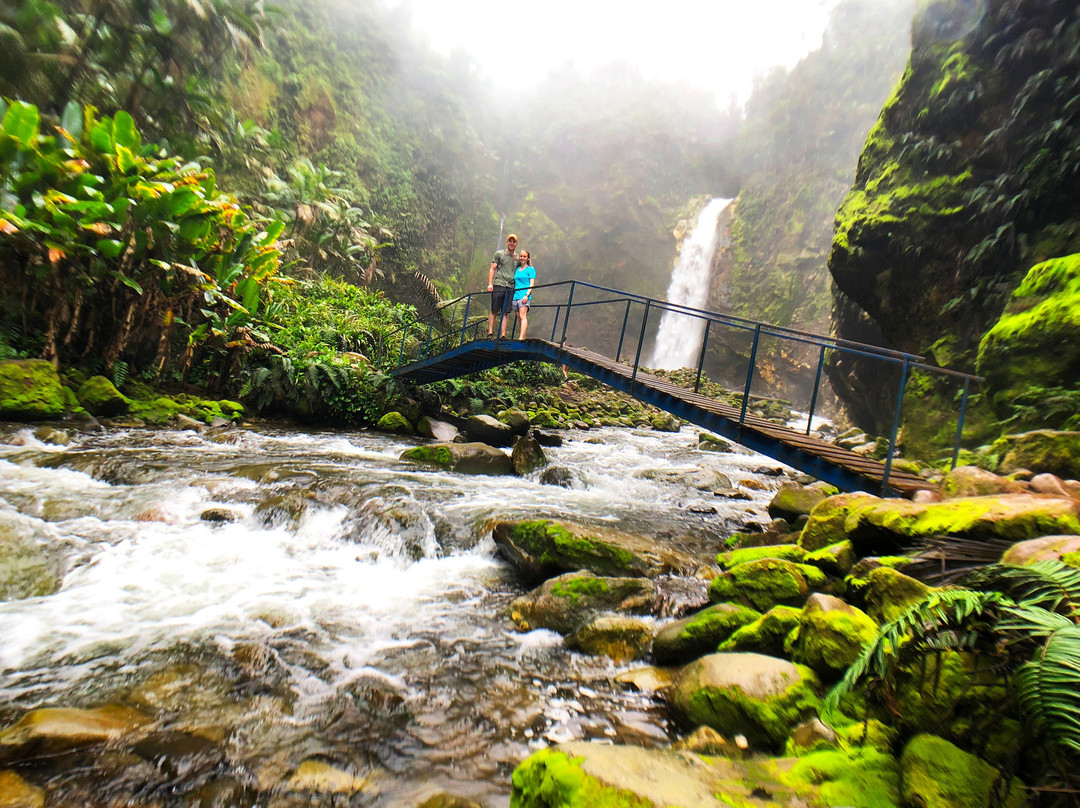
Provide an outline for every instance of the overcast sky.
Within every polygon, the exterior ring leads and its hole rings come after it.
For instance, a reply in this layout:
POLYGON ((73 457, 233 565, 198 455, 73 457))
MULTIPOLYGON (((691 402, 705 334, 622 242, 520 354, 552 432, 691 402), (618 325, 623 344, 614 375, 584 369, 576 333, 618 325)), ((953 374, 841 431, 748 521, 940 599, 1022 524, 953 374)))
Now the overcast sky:
POLYGON ((498 88, 536 85, 548 71, 570 62, 586 73, 604 64, 620 60, 634 65, 647 77, 691 83, 715 92, 721 106, 734 94, 745 102, 755 74, 778 65, 789 67, 818 46, 830 12, 839 0, 595 0, 401 0, 411 6, 413 25, 426 35, 434 49, 447 53, 463 48, 498 88))

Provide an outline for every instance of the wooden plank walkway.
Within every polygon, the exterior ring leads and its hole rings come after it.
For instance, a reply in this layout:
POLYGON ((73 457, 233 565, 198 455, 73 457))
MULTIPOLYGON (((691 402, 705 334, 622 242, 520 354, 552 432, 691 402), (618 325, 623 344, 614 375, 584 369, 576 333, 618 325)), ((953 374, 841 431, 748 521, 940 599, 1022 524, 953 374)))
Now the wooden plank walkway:
POLYGON ((881 494, 906 496, 932 486, 920 477, 891 467, 886 489, 883 485, 885 464, 833 444, 748 413, 740 424, 740 408, 724 404, 638 369, 635 378, 632 367, 586 349, 560 345, 544 340, 511 341, 478 340, 398 368, 392 375, 424 383, 455 377, 515 361, 530 360, 560 363, 606 383, 614 388, 731 440, 847 490, 860 490, 881 494))

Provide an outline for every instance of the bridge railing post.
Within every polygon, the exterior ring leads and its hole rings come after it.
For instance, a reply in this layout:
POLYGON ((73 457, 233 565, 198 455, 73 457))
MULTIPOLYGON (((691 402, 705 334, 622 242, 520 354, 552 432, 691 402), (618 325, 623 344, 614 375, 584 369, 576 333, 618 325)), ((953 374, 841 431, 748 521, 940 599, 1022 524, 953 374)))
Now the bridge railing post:
POLYGON ((465 342, 465 337, 468 326, 468 319, 471 300, 471 293, 466 296, 466 304, 465 306, 463 323, 461 332, 460 343, 462 346, 465 342))
POLYGON ((969 395, 970 379, 966 377, 964 379, 962 396, 958 419, 953 452, 951 463, 951 469, 955 469, 958 461, 963 427, 969 395))
POLYGON ((888 482, 891 470, 892 461, 900 425, 903 398, 906 390, 910 361, 906 354, 902 362, 900 380, 897 395, 894 417, 884 469, 881 490, 883 494, 888 492, 888 482))
POLYGON ((822 372, 825 353, 825 346, 822 346, 820 349, 814 385, 808 415, 806 430, 805 434, 809 435, 811 431, 812 421, 818 397, 822 372))
POLYGON ((433 325, 435 317, 435 311, 433 310, 429 316, 429 324, 424 349, 423 356, 426 360, 430 355, 431 338, 433 330, 433 325))
POLYGON ((761 325, 759 322, 755 327, 752 347, 740 414, 739 421, 740 425, 744 423, 747 410, 756 362, 756 356, 760 339, 761 325))
POLYGON ((642 323, 640 331, 637 349, 631 380, 632 385, 636 380, 636 376, 638 371, 645 333, 646 333, 647 324, 650 311, 651 299, 647 298, 645 304, 642 323))
POLYGON ((401 367, 403 363, 405 344, 409 324, 405 325, 402 330, 402 338, 401 345, 397 367, 401 367))
POLYGON ((625 313, 616 355, 615 362, 619 363, 621 359, 621 354, 625 333, 627 326, 632 301, 629 297, 627 300, 625 313))
POLYGON ((712 320, 707 319, 700 353, 694 389, 695 394, 699 392, 701 378, 702 374, 710 328, 712 320))
POLYGON ((554 342, 560 315, 562 307, 561 304, 556 306, 555 318, 552 326, 551 341, 554 342))
POLYGON ((576 281, 572 280, 570 286, 568 297, 568 301, 566 305, 566 311, 563 320, 563 327, 560 342, 560 347, 565 346, 567 328, 570 314, 573 303, 573 299, 576 283, 576 281))

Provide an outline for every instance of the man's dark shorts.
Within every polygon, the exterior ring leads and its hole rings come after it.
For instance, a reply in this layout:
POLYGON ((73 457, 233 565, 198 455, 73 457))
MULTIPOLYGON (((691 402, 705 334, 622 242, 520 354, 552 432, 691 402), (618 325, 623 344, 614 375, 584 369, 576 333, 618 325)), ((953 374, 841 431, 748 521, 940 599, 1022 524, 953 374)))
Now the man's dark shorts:
POLYGON ((512 308, 510 304, 510 296, 513 290, 509 287, 504 286, 494 285, 491 294, 491 312, 494 313, 510 312, 512 308))

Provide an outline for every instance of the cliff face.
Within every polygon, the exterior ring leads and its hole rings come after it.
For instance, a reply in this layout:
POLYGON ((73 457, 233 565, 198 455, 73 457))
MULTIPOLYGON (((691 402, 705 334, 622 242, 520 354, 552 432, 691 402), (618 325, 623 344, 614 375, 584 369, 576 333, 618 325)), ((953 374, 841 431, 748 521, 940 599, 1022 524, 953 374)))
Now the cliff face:
MULTIPOLYGON (((880 342, 892 347, 926 355, 939 364, 974 372, 980 339, 995 325, 1010 298, 1034 264, 1080 251, 1080 6, 1074 0, 932 0, 923 4, 913 26, 913 47, 907 70, 866 140, 853 187, 838 212, 829 268, 835 283, 834 321, 838 337, 880 342)), ((835 388, 857 421, 867 428, 884 431, 896 385, 862 362, 844 359, 830 369, 835 388)), ((986 400, 996 404, 999 416, 1009 403, 991 383, 986 400)), ((1038 379, 1044 385, 1073 384, 1073 379, 1038 379)), ((933 392, 921 383, 913 395, 933 392)), ((992 376, 992 362, 979 370, 992 376)))

